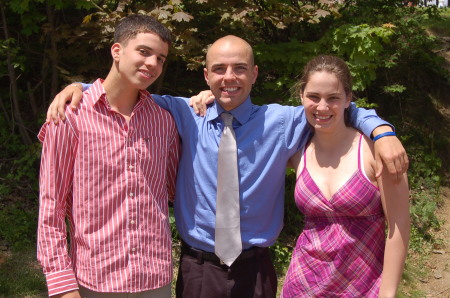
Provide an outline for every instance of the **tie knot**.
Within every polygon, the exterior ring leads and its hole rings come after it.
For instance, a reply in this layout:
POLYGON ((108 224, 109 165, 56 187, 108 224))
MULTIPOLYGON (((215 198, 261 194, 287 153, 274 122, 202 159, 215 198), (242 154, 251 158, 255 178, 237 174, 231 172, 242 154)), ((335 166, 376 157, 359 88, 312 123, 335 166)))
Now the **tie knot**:
POLYGON ((233 117, 234 116, 228 113, 222 113, 221 116, 222 120, 223 119, 225 126, 232 126, 233 117))

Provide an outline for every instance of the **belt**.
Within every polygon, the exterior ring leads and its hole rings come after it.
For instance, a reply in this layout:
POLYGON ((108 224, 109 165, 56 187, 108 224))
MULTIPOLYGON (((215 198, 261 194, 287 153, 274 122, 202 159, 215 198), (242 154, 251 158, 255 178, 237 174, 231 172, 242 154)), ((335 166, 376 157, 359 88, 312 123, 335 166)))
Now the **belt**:
MULTIPOLYGON (((214 264, 229 267, 223 263, 214 253, 208 252, 203 251, 192 247, 187 244, 182 240, 181 253, 196 258, 199 263, 206 261, 214 263, 214 264)), ((237 263, 237 262, 255 258, 263 252, 269 250, 265 246, 265 248, 254 246, 250 248, 243 251, 237 258, 233 264, 237 263)))

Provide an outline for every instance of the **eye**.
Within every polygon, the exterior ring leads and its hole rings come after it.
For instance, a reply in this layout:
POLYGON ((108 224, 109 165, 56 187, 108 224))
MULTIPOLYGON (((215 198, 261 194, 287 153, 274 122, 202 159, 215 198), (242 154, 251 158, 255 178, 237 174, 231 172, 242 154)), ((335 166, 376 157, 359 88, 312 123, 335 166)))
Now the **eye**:
POLYGON ((214 67, 210 70, 213 70, 211 71, 218 74, 222 74, 225 73, 226 69, 225 67, 214 67))
POLYGON ((138 49, 139 53, 144 56, 148 56, 150 54, 147 50, 143 49, 138 49))
POLYGON ((320 97, 315 95, 307 95, 306 97, 312 101, 316 102, 320 101, 320 97))
POLYGON ((243 66, 238 66, 235 68, 235 72, 238 73, 242 73, 246 71, 247 71, 247 67, 243 66))
POLYGON ((166 59, 162 57, 158 57, 157 60, 159 64, 164 64, 165 60, 166 59))

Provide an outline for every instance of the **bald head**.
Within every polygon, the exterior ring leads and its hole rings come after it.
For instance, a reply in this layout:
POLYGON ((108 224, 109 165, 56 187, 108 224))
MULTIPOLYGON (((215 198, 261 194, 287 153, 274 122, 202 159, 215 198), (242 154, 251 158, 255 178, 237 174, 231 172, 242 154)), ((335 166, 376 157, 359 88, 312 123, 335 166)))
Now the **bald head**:
POLYGON ((229 35, 219 39, 211 45, 206 56, 206 66, 204 70, 205 79, 216 99, 216 102, 226 110, 229 111, 239 106, 249 97, 252 86, 255 82, 258 74, 258 68, 254 63, 253 51, 250 45, 244 40, 238 37, 229 35))
POLYGON ((253 51, 251 46, 248 42, 243 39, 233 35, 228 35, 217 40, 210 46, 207 52, 206 57, 206 68, 211 64, 211 57, 215 52, 220 51, 230 53, 230 55, 238 51, 248 58, 252 66, 254 66, 254 58, 253 51))

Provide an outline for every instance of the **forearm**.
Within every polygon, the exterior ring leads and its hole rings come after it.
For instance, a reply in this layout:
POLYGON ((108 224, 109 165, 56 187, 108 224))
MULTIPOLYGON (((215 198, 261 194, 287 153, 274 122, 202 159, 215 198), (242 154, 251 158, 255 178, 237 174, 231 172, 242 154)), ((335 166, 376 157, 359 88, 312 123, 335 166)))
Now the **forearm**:
POLYGON ((379 297, 395 297, 398 286, 399 285, 404 268, 405 261, 407 253, 409 237, 409 222, 402 224, 404 226, 396 229, 392 237, 388 237, 386 243, 382 277, 379 295, 379 297))

